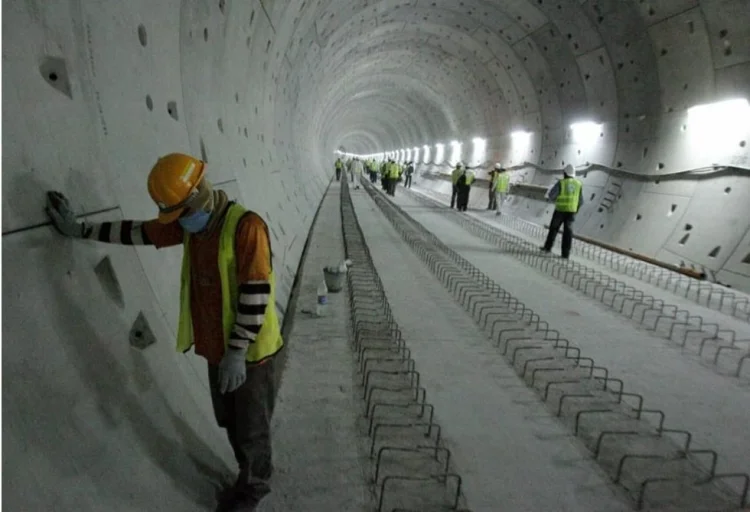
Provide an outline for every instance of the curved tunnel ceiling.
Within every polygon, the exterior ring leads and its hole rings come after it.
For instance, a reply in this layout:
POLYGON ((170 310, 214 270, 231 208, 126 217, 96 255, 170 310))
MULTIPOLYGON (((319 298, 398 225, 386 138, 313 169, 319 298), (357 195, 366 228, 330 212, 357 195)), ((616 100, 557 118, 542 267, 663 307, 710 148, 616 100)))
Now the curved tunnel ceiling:
MULTIPOLYGON (((153 218, 156 212, 146 188, 146 174, 159 156, 178 150, 206 159, 210 180, 268 220, 277 279, 277 309, 283 318, 310 226, 333 173, 334 149, 366 154, 430 145, 434 159, 436 143, 462 142, 464 160, 471 158, 473 137, 486 139, 485 160, 514 168, 513 180, 548 187, 568 162, 583 170, 586 203, 576 217, 576 232, 672 263, 702 267, 717 280, 750 292, 750 145, 750 130, 732 110, 716 121, 690 122, 689 108, 731 98, 750 98, 750 5, 747 0, 195 0, 68 1, 10 0, 3 3, 3 338, 20 341, 3 345, 3 448, 17 475, 7 493, 17 510, 49 510, 52 504, 85 511, 92 490, 103 490, 139 510, 147 509, 121 483, 136 474, 144 495, 162 497, 164 509, 194 510, 192 462, 184 456, 186 445, 233 460, 213 420, 205 386, 205 365, 173 353, 179 297, 180 251, 81 244, 61 239, 50 227, 44 208, 45 191, 55 188, 69 196, 76 213, 93 222, 153 218), (146 322, 157 342, 147 358, 128 346, 135 319, 146 322), (576 138, 570 124, 588 120, 599 124, 586 141, 576 138), (106 467, 112 481, 102 482, 102 466, 120 457, 136 462, 136 467, 106 467), (529 131, 526 144, 516 144, 512 132, 529 131), (85 483, 68 493, 71 473, 85 483), (38 492, 38 481, 52 481, 48 495, 38 492)), ((541 225, 549 221, 549 204, 516 195, 508 213, 541 225)), ((445 173, 448 167, 434 162, 417 168, 418 185, 440 187, 445 181, 422 179, 423 174, 445 173)))

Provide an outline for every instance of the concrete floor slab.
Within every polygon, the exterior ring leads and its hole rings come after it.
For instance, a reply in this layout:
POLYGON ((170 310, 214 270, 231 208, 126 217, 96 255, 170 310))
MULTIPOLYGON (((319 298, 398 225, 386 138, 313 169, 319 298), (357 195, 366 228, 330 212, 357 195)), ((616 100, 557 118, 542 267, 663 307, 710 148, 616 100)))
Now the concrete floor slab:
POLYGON ((340 188, 335 182, 324 197, 301 271, 299 292, 286 358, 285 368, 277 398, 272 426, 275 472, 271 483, 273 491, 258 507, 258 512, 307 510, 314 511, 365 511, 370 498, 366 482, 369 472, 368 461, 362 442, 364 438, 357 423, 362 405, 355 383, 355 366, 349 341, 347 290, 329 294, 327 317, 316 318, 305 312, 315 309, 317 287, 323 279, 323 267, 341 262, 344 256, 340 211, 340 188))
POLYGON ((719 375, 669 345, 667 341, 638 328, 631 322, 593 300, 506 254, 502 254, 492 245, 469 233, 433 209, 427 209, 410 196, 396 193, 395 202, 452 248, 508 291, 538 313, 565 337, 582 350, 582 354, 610 370, 610 375, 624 379, 627 391, 643 394, 646 408, 664 410, 669 428, 683 428, 693 433, 693 448, 715 449, 719 455, 718 472, 750 472, 750 443, 745 426, 750 424, 750 389, 736 379, 719 375))
POLYGON ((370 198, 355 194, 354 201, 358 217, 396 318, 414 358, 429 400, 435 405, 436 421, 442 426, 443 438, 451 451, 457 472, 463 477, 467 506, 475 512, 551 510, 562 511, 606 511, 629 510, 630 506, 618 498, 618 493, 565 428, 559 424, 517 376, 465 312, 404 243, 370 198))

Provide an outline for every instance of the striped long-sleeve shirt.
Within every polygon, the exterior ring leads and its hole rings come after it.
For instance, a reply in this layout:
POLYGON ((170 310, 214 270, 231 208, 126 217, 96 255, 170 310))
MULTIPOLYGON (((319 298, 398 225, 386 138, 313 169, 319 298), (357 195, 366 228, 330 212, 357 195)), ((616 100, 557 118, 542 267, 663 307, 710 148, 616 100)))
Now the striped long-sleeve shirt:
MULTIPOLYGON (((228 341, 229 346, 244 349, 254 342, 263 324, 267 307, 276 307, 269 304, 271 261, 271 250, 266 223, 255 213, 247 213, 238 224, 236 236, 236 256, 238 287, 239 292, 236 321, 228 341)), ((222 318, 222 295, 217 260, 220 229, 216 229, 208 238, 192 237, 190 242, 191 258, 191 305, 196 353, 205 357, 212 365, 220 362, 224 349, 222 318)), ((179 223, 161 224, 157 220, 143 221, 126 220, 86 225, 83 237, 101 242, 128 245, 155 245, 158 249, 182 244, 184 233, 179 223)))

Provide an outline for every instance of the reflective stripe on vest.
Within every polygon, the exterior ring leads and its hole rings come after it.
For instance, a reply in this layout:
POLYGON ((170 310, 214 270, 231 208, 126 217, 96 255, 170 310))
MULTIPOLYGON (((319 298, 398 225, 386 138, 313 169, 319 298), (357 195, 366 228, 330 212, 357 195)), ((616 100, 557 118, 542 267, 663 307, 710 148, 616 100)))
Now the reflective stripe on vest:
POLYGON ((560 181, 560 192, 556 199, 556 210, 562 212, 573 213, 577 212, 579 203, 580 195, 582 188, 582 182, 574 178, 565 178, 560 181))
MULTIPOLYGON (((224 333, 224 343, 226 348, 236 317, 236 311, 239 293, 237 280, 235 246, 236 230, 242 216, 250 211, 235 203, 229 206, 224 219, 220 236, 218 257, 222 294, 222 321, 224 333)), ((272 269, 269 277, 271 289, 262 327, 254 343, 250 343, 246 360, 250 362, 259 362, 277 353, 283 345, 275 303, 275 275, 272 269)), ((193 344, 192 314, 190 304, 191 279, 189 242, 190 236, 186 231, 183 243, 183 254, 180 299, 180 313, 178 326, 177 351, 186 352, 193 344)))
POLYGON ((495 186, 495 191, 502 193, 506 193, 508 190, 509 181, 510 177, 507 173, 502 173, 497 176, 495 186))

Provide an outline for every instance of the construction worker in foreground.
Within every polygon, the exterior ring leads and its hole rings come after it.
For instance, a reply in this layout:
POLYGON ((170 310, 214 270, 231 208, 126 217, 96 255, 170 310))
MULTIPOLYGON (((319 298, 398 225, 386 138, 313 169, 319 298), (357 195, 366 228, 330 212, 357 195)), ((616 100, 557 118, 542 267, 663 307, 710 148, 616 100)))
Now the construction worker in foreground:
POLYGON ((225 429, 239 467, 239 473, 234 486, 224 489, 216 511, 251 511, 270 490, 268 481, 273 471, 270 432, 270 423, 275 397, 273 369, 274 357, 284 346, 275 306, 275 277, 267 225, 257 214, 228 199, 224 191, 215 191, 205 177, 206 163, 185 154, 173 153, 158 159, 148 175, 148 192, 159 208, 158 218, 147 221, 127 220, 95 224, 77 221, 66 197, 58 192, 47 192, 47 212, 57 230, 66 236, 102 242, 129 245, 152 245, 159 249, 182 244, 184 249, 181 276, 180 308, 176 350, 185 353, 194 345, 196 354, 206 358, 213 409, 218 425, 225 429))
POLYGON ((456 201, 458 193, 458 189, 457 182, 459 177, 463 173, 462 166, 461 162, 457 162, 455 167, 451 174, 452 189, 451 198, 450 208, 454 208, 456 201))
POLYGON ((576 178, 575 170, 572 165, 567 165, 564 170, 564 176, 544 195, 549 199, 555 202, 555 210, 550 224, 547 238, 542 250, 547 253, 551 252, 557 234, 562 224, 564 226, 561 253, 561 257, 568 260, 572 244, 573 232, 572 226, 576 215, 583 203, 582 182, 576 178))
POLYGON ((496 163, 494 168, 491 172, 491 179, 489 193, 490 198, 488 209, 491 210, 495 210, 497 216, 501 215, 502 206, 507 196, 510 178, 509 173, 498 163, 496 163))

